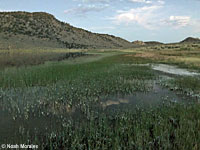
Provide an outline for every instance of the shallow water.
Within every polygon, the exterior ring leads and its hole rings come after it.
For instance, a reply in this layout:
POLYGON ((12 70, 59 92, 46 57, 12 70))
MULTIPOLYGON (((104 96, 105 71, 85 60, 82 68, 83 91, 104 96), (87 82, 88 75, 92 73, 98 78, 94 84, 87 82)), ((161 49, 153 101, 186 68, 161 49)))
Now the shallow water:
POLYGON ((176 75, 189 76, 191 76, 200 75, 200 73, 188 71, 187 69, 182 69, 175 66, 168 65, 164 64, 155 64, 157 65, 152 65, 152 69, 154 70, 163 72, 176 75))
POLYGON ((105 100, 104 99, 102 103, 101 101, 101 107, 102 105, 103 109, 112 109, 116 108, 121 109, 127 109, 127 106, 133 108, 134 110, 134 107, 148 107, 155 106, 161 104, 165 102, 169 102, 169 101, 177 103, 177 102, 182 103, 188 103, 193 102, 191 98, 183 95, 177 94, 173 91, 170 91, 169 89, 161 87, 159 84, 153 83, 153 87, 151 91, 147 92, 137 92, 127 96, 119 97, 121 96, 111 97, 105 100))
MULTIPOLYGON (((0 140, 5 142, 10 140, 18 142, 18 136, 24 134, 28 131, 30 135, 35 135, 41 136, 51 132, 62 128, 62 124, 67 120, 71 118, 83 121, 87 121, 85 116, 78 106, 72 110, 74 111, 70 111, 64 109, 66 105, 58 105, 54 106, 53 104, 49 104, 47 108, 45 107, 40 107, 35 104, 35 113, 30 113, 31 115, 27 119, 23 117, 15 117, 15 112, 13 115, 12 112, 5 109, 3 110, 0 102, 0 140), (49 115, 39 115, 38 111, 45 111, 46 109, 49 115), (59 109, 55 109, 59 106, 59 109), (35 116, 32 114, 36 114, 35 116)), ((119 111, 123 110, 134 109, 137 107, 143 108, 147 108, 150 106, 157 106, 162 103, 166 101, 179 102, 187 102, 191 101, 191 98, 186 97, 182 95, 178 95, 174 92, 162 87, 154 81, 148 83, 151 87, 150 91, 146 92, 136 92, 129 95, 123 96, 110 96, 100 100, 102 100, 98 105, 91 109, 98 113, 106 113, 111 116, 110 110, 115 110, 119 111)), ((23 103, 22 106, 23 108, 23 103)))
POLYGON ((5 111, 0 110, 0 128, 0 140, 1 142, 5 142, 11 140, 12 138, 15 142, 16 141, 18 136, 20 136, 20 134, 23 134, 27 132, 28 130, 30 133, 30 135, 36 134, 36 132, 42 133, 47 132, 54 126, 54 127, 56 126, 55 122, 56 122, 55 118, 47 117, 36 117, 38 118, 31 117, 31 118, 26 120, 24 119, 18 118, 14 119, 14 116, 7 111, 3 110, 5 111))

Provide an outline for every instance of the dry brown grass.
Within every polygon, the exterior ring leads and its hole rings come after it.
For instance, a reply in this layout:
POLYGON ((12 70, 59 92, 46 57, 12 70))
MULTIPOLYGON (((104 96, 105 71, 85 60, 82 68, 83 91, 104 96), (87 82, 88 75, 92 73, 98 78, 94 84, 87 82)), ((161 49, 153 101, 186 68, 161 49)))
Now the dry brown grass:
POLYGON ((193 66, 200 67, 200 44, 192 45, 194 44, 181 45, 183 44, 175 45, 170 45, 150 47, 144 47, 133 49, 129 49, 124 51, 129 54, 124 55, 125 59, 130 59, 139 58, 146 59, 154 61, 157 61, 165 63, 177 63, 181 64, 181 63, 191 66, 189 65, 193 66), (133 53, 135 54, 130 54, 133 53))
MULTIPOLYGON (((54 50, 1 50, 0 53, 0 69, 2 69, 8 67, 15 67, 26 66, 43 64, 47 61, 60 61, 66 59, 66 54, 73 51, 72 50, 62 49, 60 49, 54 50)), ((75 50, 72 52, 81 52, 76 50, 75 50)))

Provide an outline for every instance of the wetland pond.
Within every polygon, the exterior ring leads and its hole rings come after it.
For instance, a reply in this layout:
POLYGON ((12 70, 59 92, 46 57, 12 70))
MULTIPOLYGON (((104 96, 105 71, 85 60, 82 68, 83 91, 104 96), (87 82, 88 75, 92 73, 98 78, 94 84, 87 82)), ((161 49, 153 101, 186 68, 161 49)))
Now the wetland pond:
POLYGON ((175 66, 163 64, 155 64, 157 65, 152 65, 152 69, 158 71, 164 72, 170 74, 185 76, 191 76, 200 75, 200 73, 195 72, 193 71, 189 71, 186 69, 179 68, 175 66))
MULTIPOLYGON (((146 92, 137 92, 133 94, 124 96, 113 96, 109 98, 102 100, 100 104, 104 111, 105 109, 109 110, 119 109, 118 110, 134 109, 138 107, 141 108, 147 108, 162 105, 162 104, 167 102, 178 103, 193 103, 197 100, 196 99, 174 91, 169 89, 162 86, 158 83, 156 81, 152 81, 151 86, 152 84, 151 90, 146 92)), ((170 77, 164 76, 161 78, 170 79, 170 77)))
MULTIPOLYGON (((17 117, 15 118, 11 111, 9 111, 9 108, 5 109, 0 104, 0 134, 1 132, 0 141, 6 142, 13 141, 19 142, 18 137, 28 133, 31 136, 37 135, 38 136, 44 136, 46 133, 61 129, 64 123, 65 125, 68 119, 75 119, 83 121, 87 121, 87 119, 84 115, 81 110, 77 105, 69 114, 69 110, 63 111, 57 113, 55 107, 43 108, 44 113, 46 109, 51 110, 51 113, 47 113, 45 114, 49 114, 45 116, 35 115, 30 115, 28 119, 17 117)), ((166 102, 183 103, 187 103, 194 102, 191 97, 186 96, 182 94, 178 94, 170 89, 163 87, 156 81, 150 81, 150 85, 151 87, 149 91, 143 92, 136 92, 129 95, 122 96, 122 95, 104 97, 100 97, 100 102, 93 107, 91 106, 92 111, 96 111, 98 113, 105 113, 109 116, 112 112, 117 111, 123 111, 129 109, 135 109, 138 107, 142 108, 146 108, 154 106, 158 106, 166 102)), ((151 65, 153 70, 164 72, 169 74, 180 75, 189 75, 187 76, 199 75, 199 73, 189 71, 185 69, 180 69, 176 67, 162 64, 156 65, 151 65)), ((41 111, 39 105, 35 108, 35 112, 41 111)), ((62 109, 67 107, 59 105, 62 109)), ((168 75, 163 78, 169 77, 168 75)), ((21 104, 17 104, 20 106, 21 104)), ((38 91, 41 92, 41 90, 38 91)))
MULTIPOLYGON (((165 73, 174 75, 187 76, 196 76, 200 75, 200 73, 198 73, 194 71, 190 71, 186 69, 180 68, 176 67, 178 66, 163 64, 129 64, 132 66, 148 66, 152 68, 153 70, 165 73)), ((124 65, 126 65, 125 63, 124 65)))
MULTIPOLYGON (((66 114, 59 113, 54 112, 54 115, 50 114, 45 116, 35 115, 30 115, 28 119, 20 118, 14 118, 12 114, 7 110, 0 110, 0 134, 1 132, 0 140, 6 142, 11 140, 18 142, 18 137, 28 133, 30 137, 37 135, 37 137, 43 136, 47 133, 54 131, 62 130, 62 125, 67 122, 68 119, 76 119, 80 121, 87 121, 87 118, 83 114, 79 108, 77 108, 70 113, 66 114), (11 134, 13 136, 7 136, 11 134)), ((154 81, 152 84, 153 85, 150 91, 144 92, 137 92, 130 95, 120 96, 111 96, 106 98, 102 98, 101 102, 98 105, 91 109, 99 113, 104 113, 108 116, 117 111, 124 111, 128 109, 145 108, 159 105, 166 102, 172 102, 176 103, 178 102, 183 103, 187 103, 191 102, 191 98, 187 97, 183 95, 176 94, 175 92, 170 90, 166 88, 161 87, 159 84, 154 81)), ((67 113, 69 111, 64 112, 67 113)))

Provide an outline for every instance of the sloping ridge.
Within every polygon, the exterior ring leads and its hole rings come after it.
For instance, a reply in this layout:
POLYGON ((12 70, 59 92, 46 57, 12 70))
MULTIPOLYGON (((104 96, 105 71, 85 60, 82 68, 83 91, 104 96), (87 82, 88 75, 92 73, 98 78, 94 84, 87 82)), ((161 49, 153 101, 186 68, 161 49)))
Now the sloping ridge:
POLYGON ((181 43, 200 43, 200 39, 198 38, 189 37, 180 42, 181 43))
POLYGON ((131 43, 121 38, 110 35, 104 34, 100 34, 94 33, 78 28, 72 26, 67 23, 62 22, 56 19, 53 15, 43 12, 36 12, 32 13, 26 12, 0 12, 0 48, 12 47, 15 48, 38 47, 47 47, 70 48, 127 48, 132 47, 131 43))

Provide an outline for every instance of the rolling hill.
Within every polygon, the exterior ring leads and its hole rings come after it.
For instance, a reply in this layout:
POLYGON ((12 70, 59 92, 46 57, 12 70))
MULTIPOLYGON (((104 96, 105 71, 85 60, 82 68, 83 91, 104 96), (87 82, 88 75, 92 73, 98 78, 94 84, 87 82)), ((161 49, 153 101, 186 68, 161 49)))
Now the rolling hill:
POLYGON ((189 37, 180 42, 181 43, 200 43, 200 39, 198 38, 189 37))
POLYGON ((21 48, 42 47, 65 48, 79 48, 83 49, 90 48, 127 48, 132 47, 132 43, 121 38, 110 35, 93 33, 79 28, 74 27, 67 23, 62 22, 58 20, 52 15, 47 13, 41 12, 36 12, 32 13, 26 12, 0 12, 0 49, 11 48, 21 48))

